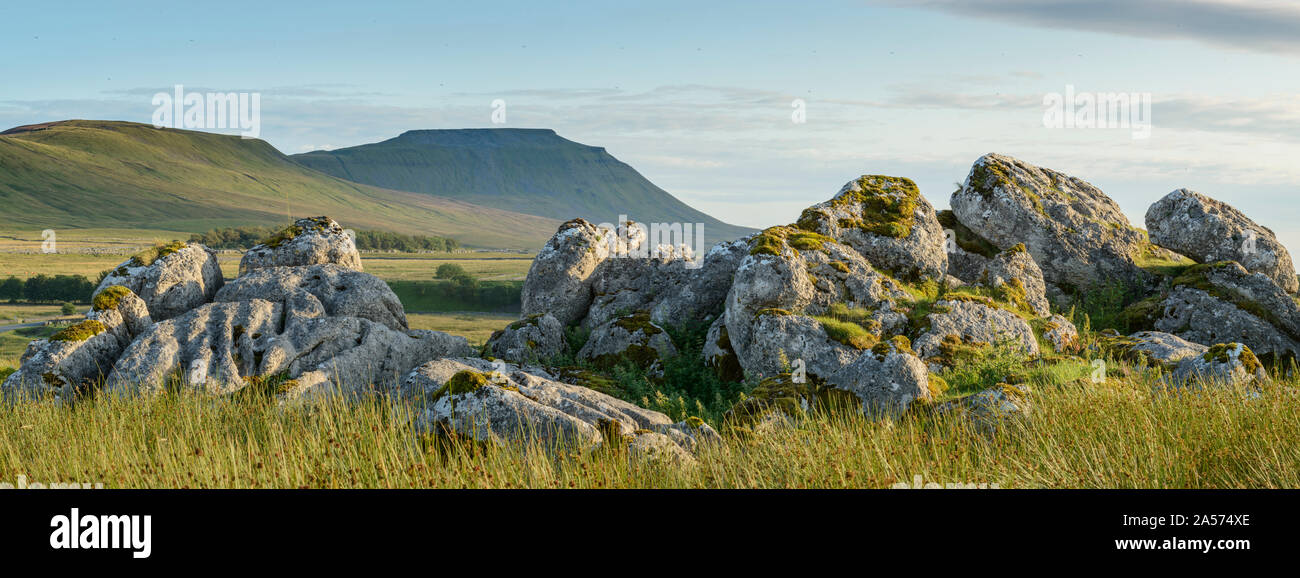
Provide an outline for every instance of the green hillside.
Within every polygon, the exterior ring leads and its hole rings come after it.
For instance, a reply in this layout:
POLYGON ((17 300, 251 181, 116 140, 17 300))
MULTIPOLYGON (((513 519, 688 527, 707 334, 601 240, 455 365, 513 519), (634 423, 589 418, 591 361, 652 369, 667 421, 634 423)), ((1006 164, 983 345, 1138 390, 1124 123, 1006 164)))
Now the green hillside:
POLYGON ((0 199, 6 228, 138 228, 201 232, 217 227, 283 224, 291 217, 327 214, 350 228, 453 237, 466 246, 537 250, 558 227, 558 220, 512 212, 432 195, 390 190, 354 183, 305 168, 263 141, 201 132, 167 129, 126 122, 73 120, 15 128, 0 134, 0 199))
POLYGON ((754 230, 726 224, 683 203, 601 148, 574 143, 547 129, 412 130, 387 141, 331 151, 317 151, 290 157, 303 165, 348 180, 386 188, 444 196, 482 205, 507 207, 520 212, 559 219, 582 217, 596 223, 614 223, 622 214, 641 222, 705 223, 705 237, 709 242, 731 239, 750 233, 754 230))

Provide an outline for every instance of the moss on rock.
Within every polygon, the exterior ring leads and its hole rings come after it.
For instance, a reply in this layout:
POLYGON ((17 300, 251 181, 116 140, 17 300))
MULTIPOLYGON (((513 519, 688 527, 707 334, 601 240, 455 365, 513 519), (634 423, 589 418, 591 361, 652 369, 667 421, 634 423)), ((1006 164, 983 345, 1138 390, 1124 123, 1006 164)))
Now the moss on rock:
POLYGON ((97 335, 107 331, 107 327, 101 322, 97 320, 89 319, 67 327, 54 334, 49 337, 49 341, 74 342, 80 342, 85 341, 97 335))
POLYGON ((92 310, 97 311, 104 311, 116 309, 122 299, 132 294, 132 291, 126 287, 119 285, 113 285, 96 294, 92 301, 92 310))
MULTIPOLYGON (((158 245, 132 256, 129 261, 129 265, 133 267, 140 267, 149 266, 158 261, 187 247, 188 243, 178 240, 174 240, 168 243, 158 245)), ((125 274, 120 267, 118 271, 119 276, 125 274)))

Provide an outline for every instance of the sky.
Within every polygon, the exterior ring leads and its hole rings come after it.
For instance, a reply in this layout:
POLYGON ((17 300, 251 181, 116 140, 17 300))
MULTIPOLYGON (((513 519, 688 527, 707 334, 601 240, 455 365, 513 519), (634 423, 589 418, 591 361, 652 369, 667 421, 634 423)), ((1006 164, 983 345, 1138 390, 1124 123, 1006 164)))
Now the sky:
POLYGON ((1149 204, 1183 186, 1233 204, 1300 251, 1300 2, 1279 0, 956 0, 781 2, 520 2, 123 2, 12 2, 0 3, 0 21, 10 24, 0 39, 0 123, 3 127, 74 118, 151 122, 154 94, 183 84, 189 91, 261 93, 261 138, 288 154, 377 142, 417 128, 551 128, 572 141, 603 147, 667 191, 726 222, 759 227, 792 222, 804 207, 831 198, 843 184, 865 173, 910 177, 940 209, 978 156, 995 151, 1083 178, 1112 196, 1139 227, 1149 204), (1081 94, 1126 93, 1151 102, 1150 137, 1137 139, 1129 128, 1045 127, 1046 97, 1068 90, 1081 94), (505 123, 493 124, 494 101, 504 102, 505 123))

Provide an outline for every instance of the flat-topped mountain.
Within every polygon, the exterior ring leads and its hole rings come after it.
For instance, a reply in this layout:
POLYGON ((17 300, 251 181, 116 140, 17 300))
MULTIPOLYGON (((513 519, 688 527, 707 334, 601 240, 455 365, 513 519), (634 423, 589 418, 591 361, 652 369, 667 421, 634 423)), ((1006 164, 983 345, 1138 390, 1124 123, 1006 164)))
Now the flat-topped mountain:
POLYGON ((568 140, 548 129, 461 129, 453 130, 412 130, 386 141, 329 151, 316 151, 290 157, 302 165, 344 179, 390 189, 438 195, 487 206, 506 207, 514 211, 563 220, 580 217, 596 223, 613 223, 622 215, 639 222, 704 223, 705 239, 710 242, 736 238, 755 231, 723 222, 685 204, 600 147, 588 146, 568 140))

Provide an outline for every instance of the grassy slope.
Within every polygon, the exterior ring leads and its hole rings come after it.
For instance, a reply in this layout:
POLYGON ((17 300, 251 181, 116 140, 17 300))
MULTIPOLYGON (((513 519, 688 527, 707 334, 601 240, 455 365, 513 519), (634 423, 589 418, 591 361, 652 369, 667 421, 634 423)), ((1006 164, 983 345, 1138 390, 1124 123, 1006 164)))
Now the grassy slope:
POLYGON ((536 249, 553 233, 559 222, 429 195, 387 190, 345 181, 302 167, 263 141, 201 132, 164 129, 134 123, 78 120, 42 125, 35 130, 14 129, 0 136, 0 202, 5 208, 6 228, 55 229, 97 227, 143 228, 198 232, 221 226, 279 225, 292 216, 328 214, 348 227, 454 237, 466 245, 503 248, 536 249))
POLYGON ((292 156, 300 164, 349 180, 387 188, 440 195, 479 204, 507 207, 523 212, 560 219, 582 217, 597 223, 614 223, 622 214, 641 222, 705 223, 705 239, 710 242, 738 238, 754 230, 726 224, 694 209, 659 188, 629 166, 608 154, 603 148, 581 145, 542 129, 413 130, 383 142, 330 151, 319 151, 292 156))

